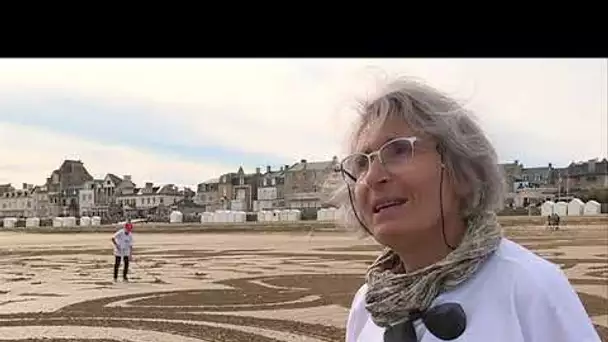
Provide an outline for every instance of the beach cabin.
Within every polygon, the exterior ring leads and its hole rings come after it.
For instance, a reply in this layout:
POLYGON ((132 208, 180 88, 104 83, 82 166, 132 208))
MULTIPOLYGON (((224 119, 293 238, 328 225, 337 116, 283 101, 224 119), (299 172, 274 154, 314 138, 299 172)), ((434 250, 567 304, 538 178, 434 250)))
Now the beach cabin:
POLYGON ((91 225, 94 226, 100 226, 101 224, 101 218, 98 216, 93 216, 91 219, 91 225))
POLYGON ((179 211, 175 210, 170 213, 170 218, 169 216, 170 222, 171 223, 182 223, 183 221, 183 214, 179 211))
POLYGON ((72 216, 70 217, 64 217, 62 223, 63 221, 63 227, 74 227, 77 225, 76 222, 76 218, 72 216))
POLYGON ((600 215, 601 213, 601 204, 598 202, 594 200, 589 200, 584 206, 584 215, 587 216, 591 216, 600 215))
POLYGON ((556 203, 554 207, 554 213, 560 216, 560 217, 567 216, 568 205, 567 203, 563 201, 560 201, 556 203))
POLYGON ((203 212, 201 216, 201 223, 209 223, 213 222, 213 216, 214 214, 210 212, 203 212))
POLYGON ((14 228, 19 219, 15 218, 4 218, 3 222, 4 228, 14 228))
POLYGON ((82 216, 79 221, 80 226, 91 226, 91 218, 87 216, 82 216))
POLYGON ((52 226, 57 228, 58 227, 62 227, 63 225, 63 218, 61 217, 54 217, 52 221, 52 226))
POLYGON ((567 213, 568 216, 582 216, 584 213, 584 208, 585 204, 581 200, 577 198, 573 198, 568 204, 567 213))
POLYGON ((31 217, 33 218, 27 218, 25 224, 26 228, 35 228, 40 226, 40 219, 36 217, 31 217))
POLYGON ((301 220, 301 211, 296 209, 291 209, 290 211, 289 209, 288 220, 292 222, 299 221, 301 220))
POLYGON ((246 212, 243 211, 239 211, 235 213, 235 222, 240 223, 242 223, 246 222, 247 215, 246 212))
POLYGON ((554 213, 554 211, 555 203, 552 201, 545 201, 541 206, 541 216, 547 217, 548 216, 554 213))

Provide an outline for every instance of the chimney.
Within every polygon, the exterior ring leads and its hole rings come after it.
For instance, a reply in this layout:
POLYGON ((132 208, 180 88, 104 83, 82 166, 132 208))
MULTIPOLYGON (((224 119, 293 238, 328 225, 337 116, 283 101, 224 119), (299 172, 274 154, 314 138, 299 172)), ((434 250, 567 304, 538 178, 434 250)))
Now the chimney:
POLYGON ((281 172, 285 169, 284 168, 283 166, 280 166, 280 170, 281 172))
POLYGON ((124 181, 132 181, 131 175, 124 175, 123 178, 124 181))
POLYGON ((271 171, 271 166, 268 165, 266 169, 267 173, 270 173, 271 171))
POLYGON ((256 169, 256 174, 260 174, 261 170, 260 166, 259 168, 258 166, 256 169))
POLYGON ((151 188, 153 187, 153 183, 151 182, 146 182, 145 185, 146 188, 151 188))
POLYGON ((26 183, 22 183, 22 186, 23 190, 27 190, 28 188, 28 184, 26 183))
POLYGON ((301 159, 301 161, 300 161, 302 164, 306 164, 307 162, 307 160, 305 159, 301 159))

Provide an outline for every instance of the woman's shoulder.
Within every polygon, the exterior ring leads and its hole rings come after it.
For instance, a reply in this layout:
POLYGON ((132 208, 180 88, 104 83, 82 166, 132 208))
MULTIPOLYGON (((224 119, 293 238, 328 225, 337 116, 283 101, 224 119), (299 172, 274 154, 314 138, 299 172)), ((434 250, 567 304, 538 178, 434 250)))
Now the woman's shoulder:
MULTIPOLYGON (((587 315, 580 299, 565 273, 560 266, 544 258, 536 253, 517 243, 510 240, 504 239, 496 254, 497 262, 501 265, 495 270, 509 276, 510 280, 503 279, 504 285, 494 284, 498 286, 509 286, 503 289, 505 293, 509 293, 513 300, 518 314, 524 316, 529 315, 531 319, 535 315, 556 315, 568 312, 573 316, 578 316, 581 322, 586 322, 587 315)), ((562 318, 555 316, 556 321, 562 318)))
POLYGON ((544 286, 551 285, 569 285, 566 276, 559 266, 521 245, 515 242, 505 238, 501 243, 493 258, 498 267, 497 268, 501 273, 505 273, 512 277, 513 282, 531 291, 542 288, 543 292, 548 290, 544 286))
POLYGON ((365 283, 358 288, 353 297, 347 320, 346 329, 346 341, 357 341, 360 333, 363 328, 368 320, 370 315, 365 306, 365 298, 367 290, 367 284, 365 283))
POLYGON ((368 288, 367 283, 363 283, 354 294, 353 298, 351 302, 351 306, 350 310, 352 314, 366 313, 365 306, 365 299, 366 293, 368 288))
POLYGON ((510 275, 511 279, 508 283, 510 294, 514 301, 514 305, 523 334, 533 341, 598 341, 597 334, 583 305, 574 288, 570 283, 567 276, 559 266, 522 246, 510 240, 504 240, 498 250, 495 257, 500 266, 495 269, 510 275))

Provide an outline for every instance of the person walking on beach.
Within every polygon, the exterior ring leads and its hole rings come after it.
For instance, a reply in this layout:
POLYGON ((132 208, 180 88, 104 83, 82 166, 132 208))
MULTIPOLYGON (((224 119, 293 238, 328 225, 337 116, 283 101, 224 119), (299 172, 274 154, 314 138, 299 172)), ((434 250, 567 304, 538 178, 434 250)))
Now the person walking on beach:
POLYGON ((128 282, 128 274, 129 262, 132 258, 133 239, 132 234, 133 225, 128 218, 124 226, 124 227, 115 232, 111 239, 114 246, 114 254, 115 258, 113 279, 115 283, 118 277, 118 273, 121 261, 121 258, 124 263, 123 272, 123 281, 128 282))

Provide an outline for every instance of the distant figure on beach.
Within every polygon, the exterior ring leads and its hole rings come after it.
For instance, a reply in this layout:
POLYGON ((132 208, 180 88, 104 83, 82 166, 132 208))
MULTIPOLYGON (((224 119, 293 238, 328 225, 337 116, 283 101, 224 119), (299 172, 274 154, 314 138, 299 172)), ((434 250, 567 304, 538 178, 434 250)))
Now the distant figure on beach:
POLYGON ((123 271, 123 281, 128 282, 128 276, 129 262, 132 258, 133 239, 132 234, 133 225, 130 219, 127 219, 124 227, 115 232, 111 239, 114 246, 114 254, 115 258, 113 279, 116 283, 118 276, 119 268, 122 260, 124 262, 123 271))
POLYGON ((560 217, 558 214, 554 213, 553 213, 548 216, 548 222, 549 230, 553 230, 555 231, 559 229, 560 217))
POLYGON ((363 102, 352 133, 348 154, 340 163, 344 183, 337 193, 348 226, 359 228, 385 247, 368 267, 364 280, 353 296, 347 321, 345 342, 436 342, 440 341, 495 342, 601 342, 598 334, 579 297, 561 268, 504 236, 496 212, 504 206, 503 178, 495 149, 483 130, 472 118, 471 111, 449 96, 419 81, 406 79, 391 84, 376 97, 363 102))

